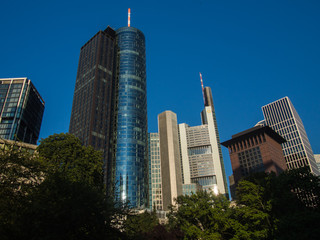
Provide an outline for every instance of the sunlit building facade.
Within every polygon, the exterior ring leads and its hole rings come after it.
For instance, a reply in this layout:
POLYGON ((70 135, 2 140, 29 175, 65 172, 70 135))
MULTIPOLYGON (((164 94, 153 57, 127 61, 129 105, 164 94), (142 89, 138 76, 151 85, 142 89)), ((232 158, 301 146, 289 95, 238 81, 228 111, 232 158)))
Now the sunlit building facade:
POLYGON ((319 172, 320 170, 320 154, 314 154, 314 156, 319 172))
POLYGON ((10 140, 16 140, 32 144, 36 144, 39 137, 42 119, 44 111, 45 103, 44 101, 32 83, 28 78, 5 78, 0 80, 0 138, 10 140))
POLYGON ((196 126, 190 126, 184 123, 178 125, 176 114, 170 111, 166 111, 158 115, 158 126, 160 137, 160 146, 161 168, 163 203, 164 211, 169 204, 174 204, 174 198, 182 194, 189 195, 201 189, 212 192, 217 195, 224 194, 227 198, 229 196, 223 159, 221 150, 216 118, 212 98, 211 89, 206 87, 204 91, 205 107, 201 114, 202 120, 202 125, 196 126))
POLYGON ((171 111, 166 111, 159 114, 158 117, 158 126, 160 145, 161 168, 162 188, 163 210, 169 210, 169 205, 175 205, 175 200, 178 196, 182 195, 182 186, 181 163, 179 141, 179 137, 177 119, 177 115, 171 111))
POLYGON ((315 160, 313 152, 302 121, 293 105, 288 97, 285 97, 264 106, 262 108, 263 113, 266 125, 269 126, 279 134, 286 139, 286 142, 282 144, 282 147, 288 169, 297 168, 301 167, 308 166, 313 173, 317 175, 320 174, 315 160))
POLYGON ((150 209, 161 210, 163 209, 162 200, 161 168, 160 149, 160 143, 159 134, 157 133, 150 133, 149 132, 148 137, 149 163, 149 207, 150 209))
POLYGON ((200 185, 203 190, 212 191, 216 194, 225 194, 228 198, 228 190, 226 177, 219 136, 216 117, 211 90, 208 86, 203 89, 204 97, 204 102, 205 108, 201 113, 202 125, 190 127, 188 124, 179 124, 179 132, 181 155, 183 183, 188 184, 194 183, 200 185))

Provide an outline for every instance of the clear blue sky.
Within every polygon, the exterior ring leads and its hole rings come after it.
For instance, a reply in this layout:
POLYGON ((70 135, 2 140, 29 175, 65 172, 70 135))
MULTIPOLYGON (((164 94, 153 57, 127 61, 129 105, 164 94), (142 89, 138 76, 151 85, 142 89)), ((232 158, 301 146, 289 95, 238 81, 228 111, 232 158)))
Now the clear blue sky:
MULTIPOLYGON (((131 25, 143 31, 146 37, 147 56, 148 108, 149 132, 157 132, 157 115, 166 110, 177 112, 179 124, 185 122, 192 126, 200 124, 200 113, 203 107, 202 96, 199 77, 199 71, 203 74, 204 84, 212 88, 221 141, 227 140, 234 134, 251 127, 263 118, 261 106, 286 96, 290 98, 303 121, 314 152, 320 154, 320 102, 319 98, 320 62, 320 1, 299 0, 240 0, 216 1, 212 0, 156 1, 82 1, 50 1, 1 1, 0 27, 1 31, 0 46, 0 78, 19 77, 26 77, 30 78, 46 102, 40 137, 45 138, 54 133, 68 132, 80 48, 97 32, 104 29, 109 25, 115 29, 127 25, 127 8, 131 7, 131 25)), ((223 148, 227 175, 231 175, 231 166, 227 149, 223 148)))

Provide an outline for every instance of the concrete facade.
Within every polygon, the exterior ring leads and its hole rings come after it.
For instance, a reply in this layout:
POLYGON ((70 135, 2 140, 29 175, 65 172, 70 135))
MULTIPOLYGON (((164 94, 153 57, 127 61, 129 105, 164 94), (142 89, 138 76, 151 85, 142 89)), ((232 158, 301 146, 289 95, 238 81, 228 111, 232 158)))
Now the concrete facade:
POLYGON ((149 209, 154 210, 152 209, 161 210, 163 209, 162 200, 162 187, 161 180, 162 182, 161 173, 161 169, 160 148, 160 143, 159 134, 157 133, 149 133, 148 142, 149 142, 148 146, 149 156, 149 209))
POLYGON ((181 195, 182 195, 182 177, 181 172, 180 153, 178 131, 177 117, 176 114, 170 111, 166 111, 158 115, 158 124, 160 144, 161 171, 162 181, 162 187, 163 209, 167 211, 170 204, 175 204, 174 199, 181 195))

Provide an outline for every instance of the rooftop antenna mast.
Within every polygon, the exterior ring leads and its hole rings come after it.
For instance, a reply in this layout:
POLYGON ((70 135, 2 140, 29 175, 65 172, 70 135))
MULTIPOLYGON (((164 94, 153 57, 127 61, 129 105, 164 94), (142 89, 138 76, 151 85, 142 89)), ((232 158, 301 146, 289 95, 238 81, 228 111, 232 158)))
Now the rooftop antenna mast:
POLYGON ((128 27, 130 27, 130 8, 128 8, 128 27))
POLYGON ((202 90, 203 99, 205 106, 206 104, 204 90, 203 82, 202 77, 202 75, 199 71, 201 84, 202 90))

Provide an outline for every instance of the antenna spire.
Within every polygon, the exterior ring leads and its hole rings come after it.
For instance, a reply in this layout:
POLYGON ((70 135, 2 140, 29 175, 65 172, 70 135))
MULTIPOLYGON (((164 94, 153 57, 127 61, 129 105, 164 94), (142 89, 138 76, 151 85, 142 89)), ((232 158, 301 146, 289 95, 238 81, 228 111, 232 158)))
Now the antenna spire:
POLYGON ((204 90, 203 82, 202 77, 202 75, 199 71, 201 84, 202 90, 203 99, 205 106, 206 104, 204 90))
POLYGON ((130 8, 128 8, 128 27, 130 27, 130 8))

